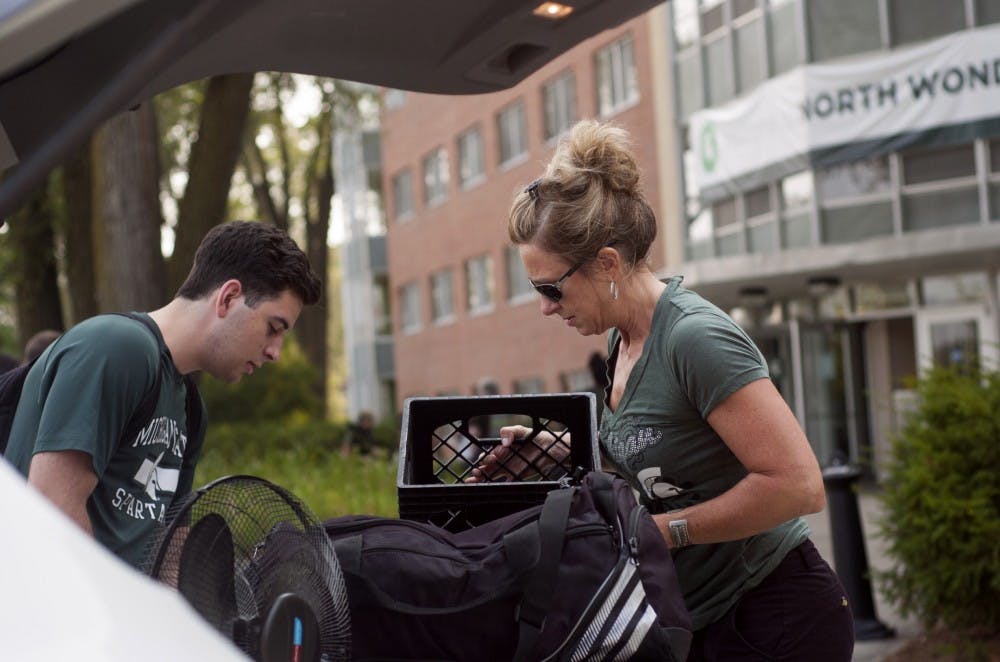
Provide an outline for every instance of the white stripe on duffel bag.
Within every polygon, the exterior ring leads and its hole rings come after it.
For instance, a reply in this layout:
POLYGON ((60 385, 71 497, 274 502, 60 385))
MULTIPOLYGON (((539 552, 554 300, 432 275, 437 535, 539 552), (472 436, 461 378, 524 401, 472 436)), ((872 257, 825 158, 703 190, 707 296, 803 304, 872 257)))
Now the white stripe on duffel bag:
POLYGON ((572 662, 581 662, 588 659, 602 659, 618 646, 619 642, 627 638, 627 641, 620 652, 626 659, 634 653, 645 637, 655 619, 655 613, 646 601, 644 587, 638 579, 635 565, 626 563, 622 573, 582 637, 571 658, 572 662), (596 640, 613 613, 616 619, 601 641, 596 640), (616 610, 621 598, 631 587, 631 591, 624 606, 616 610), (642 612, 634 628, 629 629, 629 624, 642 612))

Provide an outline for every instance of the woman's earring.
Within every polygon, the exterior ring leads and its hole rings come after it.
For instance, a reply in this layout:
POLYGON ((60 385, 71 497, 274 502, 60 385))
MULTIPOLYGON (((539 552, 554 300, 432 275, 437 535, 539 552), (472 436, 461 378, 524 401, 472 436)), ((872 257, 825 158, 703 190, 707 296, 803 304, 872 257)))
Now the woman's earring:
POLYGON ((619 295, 618 293, 618 289, 616 281, 612 280, 610 284, 610 292, 612 300, 617 300, 619 295))

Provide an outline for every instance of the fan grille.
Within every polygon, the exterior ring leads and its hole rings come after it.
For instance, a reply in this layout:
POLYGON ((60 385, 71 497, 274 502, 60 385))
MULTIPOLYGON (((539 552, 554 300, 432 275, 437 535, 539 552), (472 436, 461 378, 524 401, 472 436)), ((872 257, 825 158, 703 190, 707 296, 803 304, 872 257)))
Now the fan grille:
POLYGON ((255 659, 261 659, 260 638, 269 611, 279 597, 290 592, 305 600, 319 624, 319 638, 315 660, 347 660, 350 652, 350 622, 346 587, 334 549, 317 518, 293 494, 263 479, 247 476, 222 478, 192 493, 173 511, 152 552, 148 575, 176 587, 199 613, 217 629, 255 659))

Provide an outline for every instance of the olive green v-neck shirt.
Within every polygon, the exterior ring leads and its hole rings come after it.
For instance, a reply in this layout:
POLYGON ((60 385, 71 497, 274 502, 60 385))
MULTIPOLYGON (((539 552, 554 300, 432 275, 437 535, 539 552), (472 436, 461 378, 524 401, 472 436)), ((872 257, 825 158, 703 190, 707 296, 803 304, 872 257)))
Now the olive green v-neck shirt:
MULTIPOLYGON (((659 513, 691 506, 721 495, 749 473, 707 422, 708 414, 728 396, 753 381, 768 378, 767 364, 751 339, 721 310, 695 293, 680 287, 680 278, 670 279, 654 310, 650 333, 615 411, 605 405, 600 434, 602 450, 615 467, 659 513)), ((761 582, 781 561, 786 553, 809 537, 809 528, 799 517, 747 539, 715 544, 695 545, 673 552, 678 576, 696 630, 720 618, 748 590, 761 582)), ((609 375, 613 381, 621 336, 614 328, 609 334, 609 375)))

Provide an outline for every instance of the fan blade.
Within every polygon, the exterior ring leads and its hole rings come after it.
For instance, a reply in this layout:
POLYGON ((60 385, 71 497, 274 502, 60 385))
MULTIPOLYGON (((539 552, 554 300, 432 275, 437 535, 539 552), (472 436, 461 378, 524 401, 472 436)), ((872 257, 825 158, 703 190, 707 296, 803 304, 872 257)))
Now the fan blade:
POLYGON ((232 623, 237 611, 234 581, 234 545, 232 533, 225 519, 217 513, 209 513, 200 519, 191 529, 186 538, 181 552, 178 575, 178 589, 203 617, 219 630, 231 638, 232 632, 232 623))

